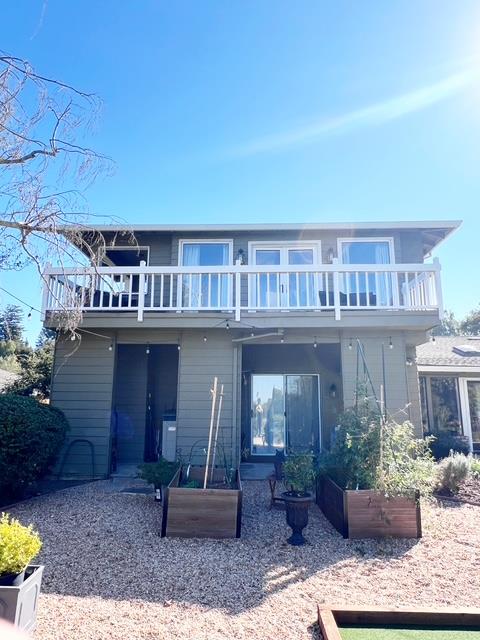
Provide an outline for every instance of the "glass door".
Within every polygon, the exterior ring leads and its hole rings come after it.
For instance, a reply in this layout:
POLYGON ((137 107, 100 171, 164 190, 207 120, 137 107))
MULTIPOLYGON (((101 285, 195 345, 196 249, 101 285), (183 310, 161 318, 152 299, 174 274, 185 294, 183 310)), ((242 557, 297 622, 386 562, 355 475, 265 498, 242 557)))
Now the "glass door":
POLYGON ((275 455, 276 449, 285 449, 285 412, 284 389, 284 375, 252 375, 251 418, 251 452, 253 456, 264 455, 275 455))
MULTIPOLYGON (((196 274, 181 275, 181 300, 183 308, 200 309, 207 308, 212 309, 227 308, 231 303, 230 297, 231 285, 231 279, 229 274, 196 274)), ((211 242, 181 241, 181 265, 187 267, 218 266, 228 266, 231 262, 230 244, 226 242, 211 242)))
MULTIPOLYGON (((342 286, 347 306, 391 306, 395 304, 396 290, 393 285, 393 274, 387 273, 359 272, 357 273, 345 274, 342 278, 342 286)), ((342 264, 370 264, 374 265, 391 264, 392 260, 392 248, 389 240, 340 240, 342 264)))
MULTIPOLYGON (((253 275, 251 279, 252 306, 259 308, 280 308, 285 309, 306 308, 315 306, 319 303, 316 297, 316 283, 314 274, 300 273, 287 273, 283 274, 271 273, 253 275)), ((313 246, 274 246, 260 245, 253 249, 253 263, 260 266, 298 265, 303 266, 315 264, 318 260, 317 247, 313 246)))
POLYGON ((320 446, 319 377, 314 375, 253 374, 252 378, 251 393, 251 456, 273 456, 277 450, 288 450, 297 452, 306 451, 319 452, 320 446))
POLYGON ((476 451, 480 449, 480 381, 472 380, 467 381, 468 400, 470 419, 470 423, 473 449, 476 451))

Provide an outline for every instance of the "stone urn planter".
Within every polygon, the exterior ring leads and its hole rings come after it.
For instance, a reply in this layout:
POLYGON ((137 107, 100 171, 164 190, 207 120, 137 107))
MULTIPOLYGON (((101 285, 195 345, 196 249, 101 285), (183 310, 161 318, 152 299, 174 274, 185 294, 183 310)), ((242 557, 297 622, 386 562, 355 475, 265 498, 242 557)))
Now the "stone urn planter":
POLYGON ((43 571, 44 567, 41 565, 29 565, 21 574, 6 576, 2 576, 0 580, 0 617, 14 624, 18 629, 28 632, 34 630, 36 623, 37 607, 40 591, 43 571))
POLYGON ((315 479, 313 454, 308 453, 299 453, 295 454, 290 454, 286 459, 283 465, 284 482, 287 490, 281 494, 285 504, 287 525, 292 529, 292 535, 287 539, 288 543, 294 546, 299 546, 305 544, 305 539, 303 536, 303 529, 308 525, 308 514, 310 505, 312 502, 312 495, 309 491, 312 487, 315 479))
POLYGON ((287 524, 292 530, 292 534, 287 541, 294 546, 300 546, 306 543, 303 535, 303 530, 308 524, 309 507, 312 502, 312 496, 308 493, 302 496, 291 492, 283 492, 282 496, 285 502, 287 524))

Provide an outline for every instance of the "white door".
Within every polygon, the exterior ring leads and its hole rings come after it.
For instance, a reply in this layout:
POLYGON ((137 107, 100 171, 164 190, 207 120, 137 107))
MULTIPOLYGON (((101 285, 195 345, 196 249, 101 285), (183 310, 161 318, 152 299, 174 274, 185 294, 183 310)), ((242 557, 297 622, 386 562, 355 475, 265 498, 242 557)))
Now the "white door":
MULTIPOLYGON (((294 272, 286 273, 265 273, 253 275, 250 282, 250 289, 251 295, 250 306, 259 309, 299 309, 312 308, 318 306, 317 294, 318 290, 318 282, 314 274, 294 272)), ((254 245, 252 253, 253 264, 263 266, 297 265, 303 266, 318 264, 318 253, 316 245, 294 245, 290 246, 254 245)))

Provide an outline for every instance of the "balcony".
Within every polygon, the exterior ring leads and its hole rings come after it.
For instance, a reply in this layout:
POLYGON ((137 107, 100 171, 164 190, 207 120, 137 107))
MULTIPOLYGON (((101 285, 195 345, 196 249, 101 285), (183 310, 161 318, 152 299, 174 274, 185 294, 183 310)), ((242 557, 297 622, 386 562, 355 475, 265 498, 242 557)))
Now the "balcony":
POLYGON ((101 312, 116 313, 135 312, 140 322, 144 320, 144 315, 153 312, 176 313, 229 312, 238 322, 245 313, 318 312, 331 312, 336 320, 340 320, 343 312, 379 311, 434 312, 442 313, 442 300, 439 263, 436 259, 430 264, 408 264, 352 265, 335 263, 310 266, 272 266, 264 267, 238 264, 222 267, 146 267, 109 267, 61 268, 47 267, 44 273, 45 280, 42 309, 43 315, 74 310, 90 313, 101 312))

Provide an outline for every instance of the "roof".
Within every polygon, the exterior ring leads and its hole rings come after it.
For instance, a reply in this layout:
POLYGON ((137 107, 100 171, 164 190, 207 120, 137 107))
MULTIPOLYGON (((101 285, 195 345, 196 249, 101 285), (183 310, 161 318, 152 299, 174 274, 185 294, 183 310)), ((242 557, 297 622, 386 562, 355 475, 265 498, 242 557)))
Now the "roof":
POLYGON ((460 336, 449 337, 439 336, 435 339, 417 347, 417 365, 420 371, 436 367, 444 369, 452 368, 463 369, 467 372, 475 368, 480 368, 480 337, 460 336))
POLYGON ((5 370, 0 368, 0 392, 6 387, 16 380, 18 378, 18 374, 11 372, 5 370))
POLYGON ((341 231, 350 232, 354 231, 409 230, 418 230, 422 232, 424 247, 424 255, 426 255, 449 235, 461 225, 462 220, 424 220, 422 221, 344 222, 296 223, 210 224, 126 224, 81 226, 78 230, 87 232, 96 231, 102 233, 130 232, 187 233, 199 233, 232 232, 241 231, 245 232, 268 231, 276 232, 280 231, 341 231))

